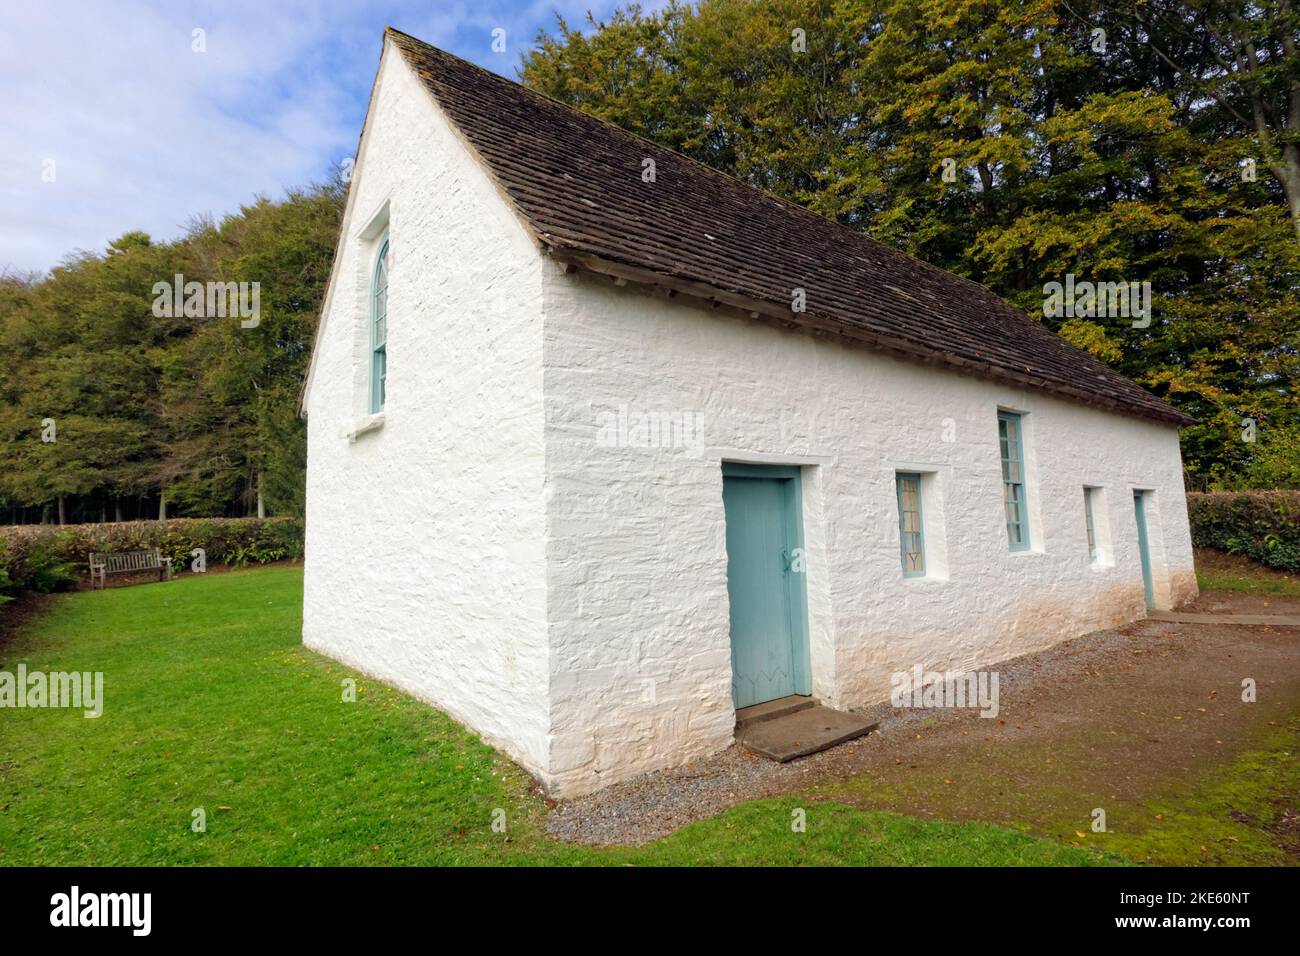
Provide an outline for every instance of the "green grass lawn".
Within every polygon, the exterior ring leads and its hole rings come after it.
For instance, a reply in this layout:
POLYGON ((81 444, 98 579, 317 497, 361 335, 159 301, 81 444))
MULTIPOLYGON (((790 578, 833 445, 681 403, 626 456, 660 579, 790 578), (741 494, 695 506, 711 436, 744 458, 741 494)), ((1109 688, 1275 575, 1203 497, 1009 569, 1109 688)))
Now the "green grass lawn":
POLYGON ((1300 599, 1300 581, 1286 579, 1279 577, 1264 577, 1256 573, 1242 572, 1230 570, 1207 570, 1197 572, 1198 587, 1202 590, 1222 590, 1269 594, 1287 598, 1300 599))
POLYGON ((542 830, 546 806, 522 771, 446 716, 387 686, 304 649, 300 643, 301 569, 280 567, 183 578, 174 582, 63 595, 0 649, 0 670, 101 671, 105 674, 105 712, 95 720, 65 709, 0 709, 0 864, 141 865, 671 864, 1058 865, 1107 863, 1118 860, 989 824, 930 821, 794 799, 752 801, 643 848, 591 849, 553 841, 542 830), (357 680, 358 701, 342 702, 341 682, 348 676, 357 680), (792 810, 806 809, 806 832, 792 832, 792 810), (206 832, 191 829, 197 807, 206 813, 206 832), (497 811, 504 811, 505 833, 492 829, 497 811))
POLYGON ((1208 548, 1196 548, 1197 581, 1200 590, 1221 590, 1274 595, 1285 598, 1300 599, 1300 581, 1295 575, 1263 566, 1243 556, 1221 553, 1208 548))
POLYGON ((1261 747, 1243 752, 1227 765, 1199 780, 1188 782, 1169 793, 1145 802, 1144 822, 1130 820, 1095 837, 1095 845, 1137 860, 1154 860, 1168 866, 1202 866, 1207 864, 1237 866, 1295 866, 1300 830, 1289 810, 1295 806, 1295 795, 1300 793, 1300 762, 1296 757, 1300 733, 1300 719, 1294 718, 1268 735, 1261 747))

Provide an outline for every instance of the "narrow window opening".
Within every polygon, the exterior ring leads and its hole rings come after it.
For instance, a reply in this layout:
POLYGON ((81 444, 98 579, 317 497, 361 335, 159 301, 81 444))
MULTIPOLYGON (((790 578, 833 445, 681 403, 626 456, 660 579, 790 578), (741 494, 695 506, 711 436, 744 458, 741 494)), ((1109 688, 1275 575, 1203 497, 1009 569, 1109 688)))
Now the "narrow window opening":
POLYGON ((1084 498, 1087 538, 1088 550, 1090 560, 1094 562, 1098 561, 1098 551, 1094 519, 1094 506, 1095 488, 1084 486, 1084 498))
POLYGON ((386 234, 381 242, 372 279, 370 332, 371 336, 371 381, 370 412, 375 413, 383 411, 386 395, 386 341, 388 278, 388 260, 389 242, 386 234))
POLYGON ((914 473, 898 473, 895 478, 899 513, 900 551, 902 570, 905 577, 925 576, 924 528, 921 493, 921 475, 914 473))
POLYGON ((998 412, 998 424, 1004 494, 1004 508, 1009 546, 1011 551, 1028 550, 1030 542, 1024 473, 1023 434, 1021 415, 1009 412, 998 412))

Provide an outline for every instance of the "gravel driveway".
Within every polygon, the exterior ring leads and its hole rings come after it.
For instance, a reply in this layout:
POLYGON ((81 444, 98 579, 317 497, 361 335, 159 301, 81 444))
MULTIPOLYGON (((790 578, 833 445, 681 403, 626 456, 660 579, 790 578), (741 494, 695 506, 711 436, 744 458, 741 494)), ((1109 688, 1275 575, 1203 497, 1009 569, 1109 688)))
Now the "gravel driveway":
MULTIPOLYGON (((887 704, 862 710, 881 722, 869 737, 787 764, 774 763, 734 747, 684 767, 644 775, 582 798, 557 804, 549 814, 546 830, 556 838, 589 844, 643 844, 743 801, 798 791, 814 799, 832 789, 843 800, 845 787, 862 785, 859 804, 917 815, 1007 821, 1057 820, 1063 815, 1085 821, 1096 803, 1138 800, 1225 761, 1279 721, 1300 712, 1300 629, 1234 625, 1216 626, 1141 622, 1118 629, 1101 631, 999 664, 1001 709, 998 719, 984 719, 972 711, 896 710, 887 704), (1248 676, 1258 681, 1258 703, 1241 704, 1241 679, 1248 676)), ((1207 591, 1197 603, 1198 611, 1300 613, 1300 602, 1207 591)))

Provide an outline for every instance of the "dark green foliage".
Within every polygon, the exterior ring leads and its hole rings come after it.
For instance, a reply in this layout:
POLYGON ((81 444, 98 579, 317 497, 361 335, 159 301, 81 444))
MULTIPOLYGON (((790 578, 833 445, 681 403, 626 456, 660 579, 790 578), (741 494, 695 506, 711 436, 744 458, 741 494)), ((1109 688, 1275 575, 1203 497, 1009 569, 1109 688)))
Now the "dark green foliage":
POLYGON ((66 551, 71 542, 71 537, 65 534, 57 534, 47 529, 43 534, 16 539, 14 535, 6 533, 0 534, 0 606, 24 591, 43 593, 68 590, 74 586, 78 577, 76 567, 67 558, 66 551))
MULTIPOLYGON (((1079 280, 1150 282, 1154 315, 1148 326, 1101 318, 1044 318, 1058 332, 1199 420, 1181 433, 1187 481, 1195 489, 1300 488, 1300 402, 1294 386, 1300 354, 1300 142, 1291 108, 1300 101, 1300 9, 1293 0, 1077 0, 705 0, 644 13, 634 5, 581 29, 562 22, 523 59, 520 78, 531 86, 987 287, 1041 318, 1044 284, 1073 273, 1079 280), (1241 175, 1246 161, 1256 162, 1254 179, 1241 175)), ((346 187, 339 182, 253 203, 219 223, 196 218, 184 237, 168 244, 128 231, 101 253, 73 256, 40 281, 0 276, 0 521, 57 520, 61 501, 68 521, 157 516, 162 495, 169 515, 256 515, 258 492, 270 514, 304 514, 305 428, 295 409, 332 260, 346 187), (262 315, 258 328, 242 329, 237 319, 156 318, 152 284, 178 274, 197 281, 260 282, 262 315), (58 442, 41 442, 43 420, 57 422, 58 442)))
POLYGON ((241 566, 302 558, 305 526, 301 518, 208 518, 118 522, 59 526, 42 525, 16 526, 0 529, 0 594, 14 595, 23 590, 46 592, 66 589, 87 576, 89 554, 143 550, 158 547, 176 572, 191 566, 193 549, 204 549, 207 563, 241 566))
POLYGON ((1300 492, 1290 491, 1196 494, 1188 495, 1188 508, 1194 544, 1248 557, 1263 564, 1286 571, 1300 572, 1300 492))
POLYGON ((259 199, 218 224, 197 218, 179 241, 156 244, 144 233, 127 233, 101 254, 71 258, 42 280, 0 279, 0 428, 0 521, 57 520, 61 495, 67 520, 112 519, 121 508, 125 517, 156 517, 160 495, 165 495, 168 515, 256 515, 259 487, 268 513, 302 515, 305 430, 296 405, 332 260, 345 191, 341 183, 292 192, 281 202, 259 199), (255 327, 244 327, 239 317, 156 316, 156 282, 172 283, 178 273, 188 282, 259 283, 261 315, 255 327), (46 421, 54 423, 56 441, 42 441, 46 421))
POLYGON ((1078 0, 1067 5, 1051 0, 705 0, 645 13, 631 5, 604 21, 571 26, 563 21, 522 59, 521 79, 540 90, 984 285, 1199 420, 1181 433, 1188 484, 1199 489, 1300 487, 1300 402, 1293 387, 1300 362, 1300 138, 1292 110, 1300 101, 1300 8, 1291 0, 1078 0), (1044 285, 1068 274, 1087 281, 1150 282, 1152 318, 1143 328, 1121 318, 1043 317, 1044 285), (1256 163, 1254 179, 1241 172, 1248 159, 1256 163), (1254 440, 1242 440, 1248 418, 1254 440))

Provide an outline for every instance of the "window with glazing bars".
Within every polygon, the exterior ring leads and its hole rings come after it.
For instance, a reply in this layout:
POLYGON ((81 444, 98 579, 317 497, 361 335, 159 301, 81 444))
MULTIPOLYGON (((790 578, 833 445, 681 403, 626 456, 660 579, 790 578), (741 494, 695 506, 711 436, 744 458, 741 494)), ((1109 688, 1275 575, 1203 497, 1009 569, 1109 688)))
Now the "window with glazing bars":
POLYGON ((1094 512, 1093 505, 1095 488, 1084 486, 1084 497, 1087 537, 1089 558, 1094 561, 1098 558, 1094 520, 1094 512))
POLYGON ((1023 459, 1023 433, 1021 415, 1009 412, 999 412, 998 419, 1006 525, 1010 550, 1019 551, 1029 549, 1029 532, 1023 459))
POLYGON ((383 410, 386 396, 386 335, 388 272, 387 268, 389 243, 386 235, 381 243, 373 273, 371 295, 371 382, 370 411, 375 414, 383 410))
POLYGON ((901 563, 904 576, 923 576, 925 572, 924 538, 920 475, 912 473, 897 473, 896 478, 896 488, 899 514, 900 548, 901 563))

